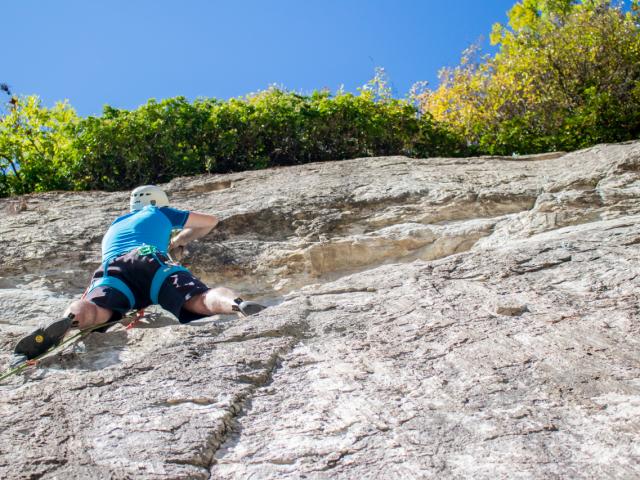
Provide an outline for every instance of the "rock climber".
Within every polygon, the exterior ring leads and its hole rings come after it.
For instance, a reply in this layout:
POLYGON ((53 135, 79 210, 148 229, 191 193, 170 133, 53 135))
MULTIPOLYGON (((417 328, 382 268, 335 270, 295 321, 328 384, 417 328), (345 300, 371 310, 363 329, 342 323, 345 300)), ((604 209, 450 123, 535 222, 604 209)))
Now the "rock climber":
POLYGON ((82 298, 70 304, 63 317, 39 328, 19 341, 15 348, 15 356, 30 359, 35 358, 60 342, 70 328, 85 329, 96 325, 120 320, 130 309, 139 310, 156 303, 177 317, 180 323, 185 323, 211 315, 238 312, 246 316, 257 313, 266 307, 254 302, 244 301, 231 289, 224 287, 209 288, 185 268, 173 262, 170 255, 180 250, 190 242, 206 235, 216 226, 219 220, 213 215, 170 208, 167 195, 159 186, 147 185, 133 189, 130 198, 130 212, 117 218, 111 225, 102 239, 102 264, 94 273, 91 283, 82 298), (170 240, 173 230, 181 231, 170 240))

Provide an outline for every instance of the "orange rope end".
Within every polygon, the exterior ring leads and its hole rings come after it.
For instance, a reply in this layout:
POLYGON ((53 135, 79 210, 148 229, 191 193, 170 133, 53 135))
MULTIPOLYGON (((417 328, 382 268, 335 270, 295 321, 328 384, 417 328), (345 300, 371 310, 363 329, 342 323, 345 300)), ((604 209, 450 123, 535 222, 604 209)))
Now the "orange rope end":
POLYGON ((139 323, 142 318, 143 318, 145 314, 144 309, 139 309, 141 310, 138 310, 135 317, 126 327, 127 330, 132 328, 139 323))

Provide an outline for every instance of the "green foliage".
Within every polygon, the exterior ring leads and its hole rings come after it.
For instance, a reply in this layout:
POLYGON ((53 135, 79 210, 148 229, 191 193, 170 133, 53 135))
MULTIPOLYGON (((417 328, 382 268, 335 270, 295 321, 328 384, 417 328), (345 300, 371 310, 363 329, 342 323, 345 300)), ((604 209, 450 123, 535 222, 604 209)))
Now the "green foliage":
POLYGON ((421 115, 410 101, 392 98, 383 70, 378 70, 375 78, 356 95, 342 92, 333 95, 326 91, 303 95, 275 88, 227 101, 200 98, 192 103, 181 97, 158 101, 153 100, 133 111, 105 107, 102 116, 79 119, 65 103, 46 110, 35 97, 22 98, 18 107, 3 117, 0 132, 0 152, 4 150, 2 195, 52 189, 127 189, 141 184, 165 182, 175 177, 214 172, 218 173, 358 157, 399 154, 415 156, 445 155, 464 151, 460 139, 433 121, 429 114, 421 115))
POLYGON ((58 103, 52 108, 44 108, 36 96, 20 98, 12 97, 9 103, 8 112, 0 118, 0 196, 58 189, 70 189, 72 173, 70 168, 73 163, 74 152, 71 146, 73 131, 78 119, 73 109, 67 103, 58 103))
POLYGON ((74 167, 74 187, 78 189, 102 189, 113 190, 135 186, 140 184, 163 182, 180 175, 191 175, 203 172, 206 158, 203 147, 206 130, 210 120, 206 102, 197 102, 191 105, 183 96, 158 102, 151 100, 145 105, 133 111, 105 107, 102 117, 89 117, 80 121, 76 129, 73 145, 77 161, 74 167))
POLYGON ((614 142, 637 138, 640 134, 640 37, 638 0, 633 0, 628 14, 619 5, 607 0, 521 0, 510 10, 508 27, 496 23, 491 36, 492 43, 499 46, 497 55, 477 58, 476 51, 466 52, 460 66, 444 71, 440 88, 422 95, 422 107, 433 114, 435 119, 448 124, 481 152, 508 154, 515 152, 537 152, 560 149, 571 150, 603 142, 614 142))
POLYGON ((218 173, 374 155, 400 154, 424 156, 448 152, 459 147, 460 142, 445 130, 435 125, 429 115, 419 116, 415 108, 406 101, 379 96, 381 92, 373 88, 364 88, 360 95, 340 93, 333 96, 327 92, 316 92, 308 96, 273 88, 246 97, 222 101, 203 99, 190 103, 180 97, 159 102, 151 101, 133 112, 106 107, 102 117, 90 117, 79 122, 74 144, 79 162, 75 167, 75 188, 113 190, 133 187, 140 184, 163 182, 175 177, 200 173, 218 173))

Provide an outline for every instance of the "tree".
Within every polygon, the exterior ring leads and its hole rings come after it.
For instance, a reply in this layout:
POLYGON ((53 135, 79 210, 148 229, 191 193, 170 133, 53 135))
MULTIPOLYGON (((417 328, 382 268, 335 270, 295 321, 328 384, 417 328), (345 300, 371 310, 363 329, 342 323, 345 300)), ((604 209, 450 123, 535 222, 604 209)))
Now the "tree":
POLYGON ((489 153, 537 152, 560 149, 572 150, 600 142, 614 142, 637 138, 640 134, 640 40, 638 0, 632 0, 630 11, 625 12, 623 3, 615 4, 609 0, 521 0, 509 12, 509 25, 495 24, 490 39, 499 49, 495 55, 478 57, 477 50, 473 48, 464 53, 460 66, 442 71, 440 88, 423 94, 421 106, 439 121, 447 122, 479 150, 489 153))
POLYGON ((71 146, 73 135, 73 128, 77 120, 75 112, 67 103, 58 103, 52 108, 43 107, 39 98, 34 96, 20 98, 12 96, 7 113, 0 118, 0 196, 58 189, 69 189, 71 185, 70 156, 74 154, 71 146))

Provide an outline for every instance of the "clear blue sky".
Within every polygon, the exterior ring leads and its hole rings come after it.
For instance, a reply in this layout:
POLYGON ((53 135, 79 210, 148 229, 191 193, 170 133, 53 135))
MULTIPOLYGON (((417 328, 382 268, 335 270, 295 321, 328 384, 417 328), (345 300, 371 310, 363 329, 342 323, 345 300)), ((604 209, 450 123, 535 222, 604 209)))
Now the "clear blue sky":
POLYGON ((193 99, 199 96, 230 98, 263 89, 274 83, 304 93, 326 87, 335 92, 342 84, 347 91, 354 91, 372 77, 376 66, 384 67, 392 82, 396 96, 404 96, 415 81, 426 80, 437 86, 437 72, 443 66, 457 64, 461 51, 482 36, 487 39, 494 21, 506 22, 506 13, 516 0, 97 0, 7 0, 0 4, 0 38, 1 42, 0 82, 7 82, 16 94, 38 94, 47 105, 67 98, 81 115, 100 114, 105 103, 122 108, 134 108, 152 98, 160 99, 180 95, 193 99))

